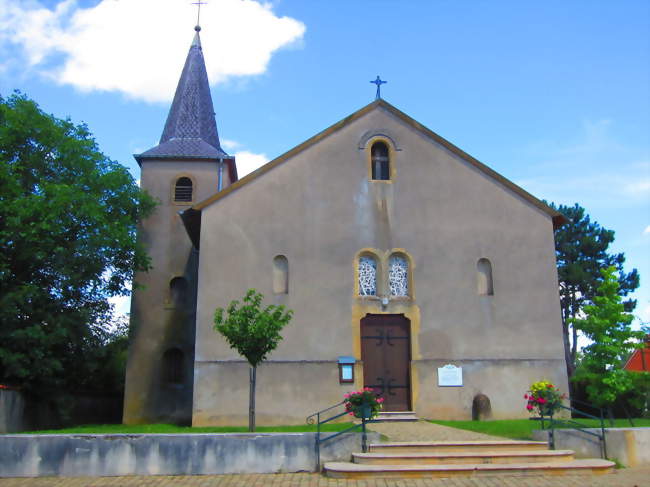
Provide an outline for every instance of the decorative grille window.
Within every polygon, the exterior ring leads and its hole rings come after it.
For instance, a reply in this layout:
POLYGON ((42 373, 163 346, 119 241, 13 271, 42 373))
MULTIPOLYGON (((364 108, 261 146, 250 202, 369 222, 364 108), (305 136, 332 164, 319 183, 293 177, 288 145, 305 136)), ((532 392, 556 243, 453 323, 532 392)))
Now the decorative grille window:
POLYGON ((359 288, 359 295, 364 296, 375 296, 377 293, 377 262, 373 257, 367 256, 363 256, 359 258, 358 268, 359 288))
POLYGON ((389 260, 389 280, 390 292, 392 296, 408 296, 408 262, 406 258, 398 255, 392 255, 389 260))
POLYGON ((191 179, 186 177, 181 177, 176 181, 175 188, 174 197, 174 201, 179 202, 191 202, 193 199, 193 185, 191 179))

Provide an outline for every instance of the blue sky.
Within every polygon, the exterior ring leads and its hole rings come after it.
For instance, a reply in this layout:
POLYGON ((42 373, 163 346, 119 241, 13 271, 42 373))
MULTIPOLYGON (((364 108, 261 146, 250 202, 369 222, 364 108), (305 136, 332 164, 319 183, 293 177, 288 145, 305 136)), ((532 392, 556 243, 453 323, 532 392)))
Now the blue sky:
MULTIPOLYGON (((208 0, 202 11, 202 40, 224 149, 237 155, 242 172, 279 155, 373 100, 375 87, 368 82, 378 74, 389 82, 381 89, 386 100, 541 199, 584 206, 593 219, 617 233, 614 249, 627 255, 627 269, 638 268, 642 282, 636 314, 650 322, 650 2, 644 0, 515 2, 497 1, 282 0, 264 3, 247 0, 208 0)), ((160 137, 173 92, 193 34, 196 11, 190 0, 0 0, 0 94, 5 96, 17 88, 36 100, 45 111, 88 124, 104 153, 129 167, 138 178, 138 167, 131 155, 154 146, 160 137)))

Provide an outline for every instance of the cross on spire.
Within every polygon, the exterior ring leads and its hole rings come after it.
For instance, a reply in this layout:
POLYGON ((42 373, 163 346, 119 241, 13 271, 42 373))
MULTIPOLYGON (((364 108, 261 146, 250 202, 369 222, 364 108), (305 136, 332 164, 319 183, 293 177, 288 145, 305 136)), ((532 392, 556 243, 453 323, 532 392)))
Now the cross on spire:
POLYGON ((201 5, 206 5, 207 3, 208 2, 203 2, 200 0, 196 1, 198 2, 193 2, 192 5, 197 5, 197 24, 195 28, 195 30, 199 31, 200 29, 200 13, 201 5))
POLYGON ((376 79, 372 81, 369 82, 376 85, 377 86, 376 93, 376 99, 380 99, 381 97, 380 88, 382 84, 386 84, 387 82, 380 79, 380 78, 379 74, 376 79))

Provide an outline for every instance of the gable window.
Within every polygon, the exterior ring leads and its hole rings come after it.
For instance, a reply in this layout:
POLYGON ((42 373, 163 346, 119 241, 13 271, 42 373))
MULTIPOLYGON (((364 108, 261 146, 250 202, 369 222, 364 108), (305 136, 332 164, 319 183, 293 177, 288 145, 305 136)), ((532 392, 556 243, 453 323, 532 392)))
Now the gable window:
POLYGON ((371 176, 372 180, 390 180, 390 166, 388 146, 384 142, 378 141, 373 144, 371 150, 371 168, 372 174, 371 176))
POLYGON ((377 262, 375 258, 370 256, 360 256, 358 262, 358 274, 359 296, 377 296, 377 262))
POLYGON ((193 202, 193 184, 191 179, 187 177, 179 177, 175 184, 174 193, 174 202, 193 202))
POLYGON ((388 273, 389 277, 389 282, 390 294, 393 296, 408 296, 408 277, 409 268, 408 261, 405 256, 393 254, 389 259, 389 269, 388 273))
POLYGON ((479 295, 494 295, 493 287, 492 268, 490 261, 486 258, 480 258, 477 264, 477 290, 479 295))
POLYGON ((273 292, 276 294, 288 294, 288 282, 289 278, 288 271, 288 259, 283 255, 277 255, 273 260, 273 292))

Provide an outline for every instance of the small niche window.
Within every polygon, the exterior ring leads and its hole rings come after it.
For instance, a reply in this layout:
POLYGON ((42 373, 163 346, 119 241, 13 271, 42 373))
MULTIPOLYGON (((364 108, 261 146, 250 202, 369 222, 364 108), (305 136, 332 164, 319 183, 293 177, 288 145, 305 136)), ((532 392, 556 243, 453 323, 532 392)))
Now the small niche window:
POLYGON ((359 296, 377 296, 377 262, 375 258, 371 256, 360 256, 358 262, 358 274, 359 296))
POLYGON ((193 184, 191 179, 187 177, 181 177, 175 182, 174 197, 174 202, 193 202, 193 184))
POLYGON ((477 264, 477 290, 479 295, 490 295, 494 295, 493 286, 492 267, 490 261, 486 258, 480 258, 477 264))
POLYGON ((288 260, 284 255, 278 255, 273 260, 273 292, 276 294, 287 294, 288 292, 289 277, 288 260))
POLYGON ((169 290, 170 294, 169 299, 171 305, 175 307, 177 306, 181 307, 186 304, 188 285, 187 280, 183 277, 175 277, 170 281, 169 290))
POLYGON ((178 348, 172 348, 165 351, 163 355, 162 371, 163 375, 163 381, 168 384, 182 384, 184 380, 183 366, 184 358, 183 352, 178 348))
POLYGON ((390 180, 390 166, 388 146, 383 142, 380 141, 373 144, 371 150, 371 164, 372 180, 390 180))
POLYGON ((408 261, 403 255, 392 255, 389 260, 389 282, 390 292, 392 296, 408 296, 408 274, 409 270, 408 261))

